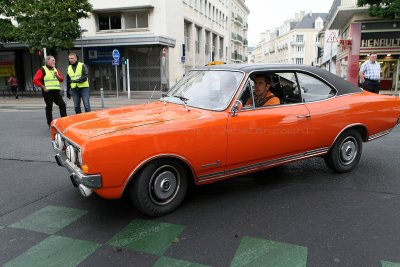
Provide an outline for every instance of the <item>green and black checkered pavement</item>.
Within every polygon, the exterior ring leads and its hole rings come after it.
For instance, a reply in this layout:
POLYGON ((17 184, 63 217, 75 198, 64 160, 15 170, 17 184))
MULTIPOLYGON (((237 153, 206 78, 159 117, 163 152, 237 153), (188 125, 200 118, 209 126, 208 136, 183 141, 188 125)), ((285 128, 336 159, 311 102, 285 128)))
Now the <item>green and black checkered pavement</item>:
MULTIPOLYGON (((191 235, 185 235, 185 226, 163 222, 158 219, 134 219, 127 224, 118 226, 120 230, 106 242, 101 243, 69 236, 62 230, 83 218, 90 212, 86 210, 56 206, 47 206, 37 211, 32 213, 19 221, 7 226, 0 226, 0 240, 1 256, 0 262, 4 266, 77 266, 110 265, 104 259, 110 260, 110 250, 115 256, 115 266, 122 265, 118 260, 125 259, 133 266, 183 266, 187 267, 210 266, 203 262, 193 262, 186 259, 174 258, 165 255, 168 250, 173 250, 187 242, 201 242, 201 240, 189 240, 191 235), (15 249, 20 250, 21 254, 11 258, 9 252, 15 249), (19 231, 24 231, 22 237, 19 231)), ((228 265, 233 266, 280 266, 284 267, 293 266, 307 266, 308 249, 306 247, 247 236, 238 236, 239 241, 233 257, 228 265)), ((381 260, 381 267, 400 267, 400 264, 381 260)), ((80 227, 99 227, 99 229, 92 229, 95 235, 101 235, 101 221, 96 226, 86 225, 80 227)))

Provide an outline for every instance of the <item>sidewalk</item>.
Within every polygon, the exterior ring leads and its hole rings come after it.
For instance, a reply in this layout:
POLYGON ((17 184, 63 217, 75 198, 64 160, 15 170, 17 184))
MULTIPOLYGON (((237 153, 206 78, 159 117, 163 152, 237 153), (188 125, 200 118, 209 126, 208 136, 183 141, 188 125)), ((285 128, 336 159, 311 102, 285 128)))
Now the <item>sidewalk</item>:
MULTIPOLYGON (((96 110, 106 108, 111 108, 131 105, 144 104, 153 101, 157 101, 161 96, 161 92, 154 92, 151 100, 150 99, 153 92, 135 92, 131 95, 131 99, 128 98, 126 93, 119 94, 118 98, 114 95, 106 95, 103 100, 104 108, 102 104, 102 100, 99 94, 95 94, 90 96, 90 102, 92 110, 96 110)), ((19 99, 16 99, 12 96, 0 97, 0 108, 18 108, 16 107, 25 108, 44 108, 45 104, 43 98, 39 96, 20 96, 19 99)), ((73 109, 73 99, 64 98, 68 109, 73 109)), ((53 107, 56 107, 55 103, 53 107)))

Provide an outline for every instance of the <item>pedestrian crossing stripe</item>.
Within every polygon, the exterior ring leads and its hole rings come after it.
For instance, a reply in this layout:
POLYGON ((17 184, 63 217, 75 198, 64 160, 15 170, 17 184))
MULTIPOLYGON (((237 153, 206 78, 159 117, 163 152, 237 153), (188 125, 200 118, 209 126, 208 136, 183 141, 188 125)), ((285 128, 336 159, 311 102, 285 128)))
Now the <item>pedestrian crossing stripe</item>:
POLYGON ((307 262, 307 248, 305 247, 279 242, 244 236, 241 240, 239 247, 230 266, 232 267, 253 266, 276 267, 299 266, 306 266, 307 262))
POLYGON ((74 239, 60 236, 52 235, 38 244, 32 247, 22 254, 4 265, 4 267, 19 266, 29 266, 33 267, 52 266, 76 266, 103 245, 88 241, 74 239))
POLYGON ((400 263, 389 262, 387 261, 381 261, 381 266, 384 267, 400 267, 400 263))
MULTIPOLYGON (((1 232, 8 228, 19 229, 48 234, 48 238, 42 239, 35 245, 30 247, 26 251, 5 263, 5 267, 18 266, 75 266, 92 257, 96 257, 96 252, 101 248, 107 246, 122 248, 158 256, 153 263, 155 267, 167 266, 188 267, 207 267, 207 265, 174 258, 164 255, 174 243, 179 243, 179 238, 186 226, 161 222, 154 220, 135 219, 129 223, 106 243, 101 243, 62 236, 57 233, 85 215, 89 211, 78 209, 54 206, 47 206, 8 226, 0 226, 1 232)), ((303 246, 247 236, 243 236, 237 248, 230 265, 231 267, 264 266, 284 267, 291 266, 307 266, 308 248, 303 246)), ((381 261, 381 267, 400 267, 400 263, 385 261, 381 261)))

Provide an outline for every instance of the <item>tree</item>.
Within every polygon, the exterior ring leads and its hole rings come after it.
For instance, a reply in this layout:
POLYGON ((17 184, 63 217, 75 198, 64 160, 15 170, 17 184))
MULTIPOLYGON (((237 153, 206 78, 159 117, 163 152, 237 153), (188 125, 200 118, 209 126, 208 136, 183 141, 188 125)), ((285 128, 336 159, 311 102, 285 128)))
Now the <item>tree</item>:
MULTIPOLYGON (((10 35, 17 41, 28 45, 31 51, 35 51, 44 47, 51 49, 69 49, 73 47, 73 42, 80 37, 80 32, 79 19, 89 17, 89 12, 92 12, 92 7, 88 0, 63 0, 59 1, 47 0, 0 0, 0 14, 1 14, 16 21, 17 26, 9 29, 14 33, 10 35)), ((0 41, 3 37, 3 32, 0 32, 0 41)))
POLYGON ((376 17, 392 19, 398 18, 400 15, 400 0, 357 0, 357 5, 360 6, 370 5, 369 9, 368 10, 368 14, 373 17, 376 17))

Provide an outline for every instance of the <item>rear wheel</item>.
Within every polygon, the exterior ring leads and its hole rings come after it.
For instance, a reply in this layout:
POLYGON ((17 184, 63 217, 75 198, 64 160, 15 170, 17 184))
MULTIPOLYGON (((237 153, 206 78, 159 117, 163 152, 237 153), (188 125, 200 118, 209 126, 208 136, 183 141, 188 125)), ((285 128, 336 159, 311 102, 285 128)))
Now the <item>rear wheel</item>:
POLYGON ((186 193, 188 185, 188 173, 183 164, 176 160, 172 159, 160 159, 147 164, 144 168, 134 179, 131 187, 130 194, 133 205, 142 212, 150 216, 161 216, 175 210, 182 202, 186 193))
POLYGON ((349 129, 342 133, 335 142, 328 153, 325 157, 325 162, 329 168, 337 172, 342 173, 351 171, 356 166, 360 159, 362 152, 362 140, 360 134, 354 129, 349 129))

